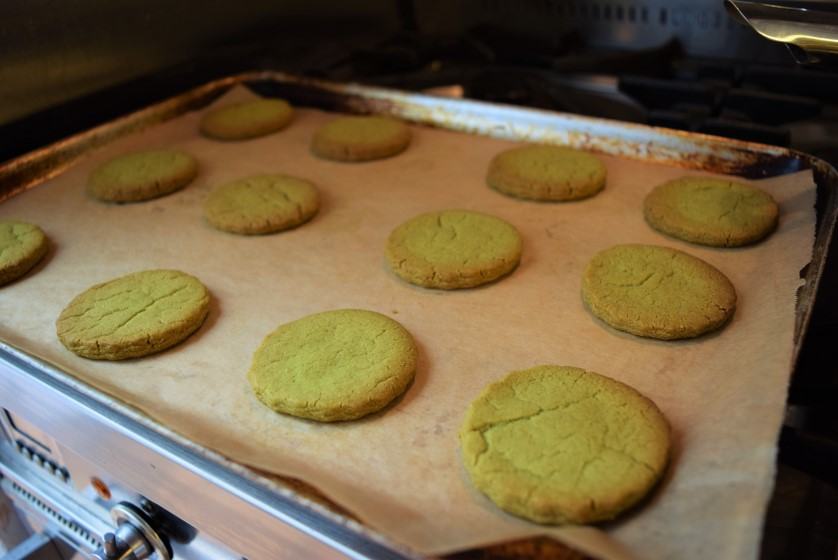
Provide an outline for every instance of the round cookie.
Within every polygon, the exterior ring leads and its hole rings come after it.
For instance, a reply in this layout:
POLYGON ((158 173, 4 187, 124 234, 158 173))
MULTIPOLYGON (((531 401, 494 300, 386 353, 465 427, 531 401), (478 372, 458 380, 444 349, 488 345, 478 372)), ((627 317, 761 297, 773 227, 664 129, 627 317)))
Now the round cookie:
POLYGON ((293 109, 289 103, 280 99, 260 99, 226 106, 207 112, 203 117, 200 124, 200 130, 203 135, 218 140, 229 141, 244 140, 263 136, 280 130, 286 127, 293 118, 293 109))
POLYGON ((754 243, 764 238, 776 228, 778 217, 778 205, 768 193, 749 185, 724 179, 695 176, 688 176, 667 182, 654 188, 647 196, 644 202, 644 215, 646 220, 654 229, 677 238, 699 244, 720 247, 736 247, 754 243))
POLYGON ((6 220, 0 220, 0 286, 19 278, 35 266, 44 256, 48 249, 47 239, 43 232, 38 226, 22 222, 6 220))
POLYGON ((64 346, 80 356, 93 359, 118 360, 143 356, 164 350, 182 341, 200 327, 207 314, 209 306, 209 294, 203 284, 192 276, 176 270, 150 270, 130 274, 92 287, 74 298, 62 312, 56 323, 58 337, 64 346))
POLYGON ((399 323, 381 314, 365 310, 345 309, 314 314, 283 325, 267 336, 255 353, 248 378, 255 395, 263 404, 280 413, 326 422, 356 419, 379 410, 405 391, 414 374, 418 352, 412 337, 399 323))
POLYGON ((97 167, 90 176, 88 186, 88 193, 96 199, 107 202, 131 202, 142 201, 169 194, 186 186, 197 176, 198 168, 197 163, 193 157, 183 152, 172 150, 155 150, 131 153, 114 158, 97 167))
POLYGON ((545 145, 531 145, 514 148, 500 153, 491 161, 486 179, 489 186, 502 193, 516 197, 540 201, 567 201, 580 199, 592 196, 602 190, 606 181, 606 168, 600 159, 588 153, 564 147, 545 145))
POLYGON ((460 431, 460 442, 464 464, 473 484, 503 510, 539 523, 552 524, 572 523, 582 524, 611 519, 643 498, 661 477, 668 461, 670 434, 668 423, 654 403, 629 386, 604 376, 577 368, 546 365, 511 373, 488 387, 471 403, 460 431))
POLYGON ((462 210, 445 210, 420 215, 407 221, 395 229, 389 237, 386 250, 386 256, 392 270, 404 280, 422 287, 448 289, 469 288, 490 282, 511 272, 518 265, 522 250, 522 240, 516 228, 501 219, 477 212, 462 210))
POLYGON ((312 153, 321 158, 344 162, 360 162, 385 158, 398 154, 406 149, 411 139, 411 130, 403 122, 389 117, 369 116, 352 116, 335 119, 318 130, 314 135, 311 147, 312 153))
POLYGON ((220 187, 210 194, 204 205, 204 213, 208 222, 216 228, 227 232, 250 235, 272 233, 292 228, 307 221, 317 212, 319 205, 318 193, 312 183, 304 180, 284 175, 261 175, 235 181, 220 187))
POLYGON ((639 336, 668 340, 694 337, 722 327, 734 313, 737 299, 734 287, 725 275, 706 262, 681 251, 658 246, 630 244, 615 246, 600 252, 591 259, 584 273, 582 283, 582 298, 593 314, 615 328, 639 336))

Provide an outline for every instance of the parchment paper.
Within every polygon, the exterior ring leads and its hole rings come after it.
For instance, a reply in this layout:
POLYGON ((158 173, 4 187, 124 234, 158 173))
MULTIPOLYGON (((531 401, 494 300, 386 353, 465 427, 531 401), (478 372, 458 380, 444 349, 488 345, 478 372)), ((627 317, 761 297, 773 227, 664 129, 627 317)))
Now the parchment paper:
MULTIPOLYGON (((92 154, 66 173, 0 205, 0 216, 40 223, 54 245, 45 262, 23 279, 0 289, 0 338, 51 361, 181 433, 240 462, 307 481, 376 529, 426 555, 537 534, 550 534, 594 555, 610 558, 749 558, 757 554, 764 510, 773 482, 777 438, 789 376, 798 271, 809 261, 814 237, 814 185, 808 172, 758 182, 781 203, 780 229, 758 246, 734 250, 702 248, 665 237, 648 228, 642 217, 642 198, 656 183, 685 174, 682 169, 607 157, 608 186, 590 200, 556 205, 510 199, 484 186, 489 159, 513 143, 416 126, 412 146, 397 158, 362 164, 341 164, 314 159, 307 150, 312 133, 334 115, 302 108, 291 126, 281 133, 246 142, 220 143, 199 137, 197 112, 120 140, 92 154), (458 455, 457 431, 468 403, 488 384, 511 371, 547 363, 583 367, 626 382, 654 400, 670 420, 674 433, 673 455, 667 476, 647 502, 619 521, 600 528, 547 528, 505 515, 469 485, 458 455), (245 378, 255 348, 277 325, 319 311, 346 307, 372 309, 399 320, 414 336, 421 351, 416 379, 403 398, 384 411, 361 421, 325 425, 272 413, 253 397, 245 378), (715 265, 732 280, 740 297, 734 319, 718 334, 681 342, 656 342, 618 333, 589 315, 580 301, 580 275, 596 251, 623 242, 652 243, 682 249, 715 265), (211 312, 203 327, 183 344, 155 356, 117 363, 84 360, 61 347, 53 323, 66 303, 89 286, 136 270, 175 267, 199 277, 214 295, 211 312), (446 208, 476 209, 508 220, 523 233, 524 251, 520 266, 508 277, 483 288, 451 292, 423 290, 404 283, 387 270, 382 253, 391 229, 420 212, 446 208), (211 189, 230 180, 264 172, 281 172, 313 180, 322 194, 322 208, 313 221, 293 231, 262 237, 243 237, 215 231, 203 221, 201 204, 211 189), (201 163, 201 175, 182 192, 144 203, 108 206, 88 198, 83 189, 90 169, 110 157, 133 149, 174 146, 194 154, 201 163)), ((216 102, 222 104, 251 95, 237 89, 216 102)))

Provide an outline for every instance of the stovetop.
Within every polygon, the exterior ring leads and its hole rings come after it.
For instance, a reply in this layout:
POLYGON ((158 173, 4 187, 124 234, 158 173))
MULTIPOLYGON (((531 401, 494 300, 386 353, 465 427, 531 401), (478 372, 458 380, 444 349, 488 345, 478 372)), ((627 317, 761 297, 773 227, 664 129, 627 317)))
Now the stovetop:
POLYGON ((676 38, 653 48, 628 52, 589 49, 575 31, 566 34, 548 44, 482 25, 459 37, 433 38, 418 34, 402 33, 366 49, 338 54, 332 61, 307 69, 308 73, 339 80, 352 79, 372 84, 418 90, 452 84, 462 85, 464 97, 598 116, 792 147, 816 154, 834 147, 834 141, 824 135, 817 136, 818 127, 838 124, 838 73, 799 67, 789 58, 785 63, 757 60, 740 61, 688 57, 676 38))
MULTIPOLYGON (((547 44, 484 26, 453 37, 435 38, 412 32, 352 43, 280 38, 253 48, 213 51, 203 58, 87 96, 0 127, 0 137, 16 139, 0 145, 0 162, 221 76, 251 69, 273 69, 341 81, 351 81, 410 90, 442 90, 471 98, 623 120, 792 147, 838 164, 838 71, 797 67, 793 61, 712 59, 687 56, 676 39, 650 49, 628 52, 589 49, 580 35, 570 31, 547 44)), ((838 384, 830 358, 830 347, 838 336, 838 298, 831 287, 838 285, 838 259, 832 250, 816 301, 815 310, 789 390, 787 421, 780 440, 776 488, 767 514, 762 558, 834 558, 838 531, 838 419, 833 412, 838 404, 838 384)))

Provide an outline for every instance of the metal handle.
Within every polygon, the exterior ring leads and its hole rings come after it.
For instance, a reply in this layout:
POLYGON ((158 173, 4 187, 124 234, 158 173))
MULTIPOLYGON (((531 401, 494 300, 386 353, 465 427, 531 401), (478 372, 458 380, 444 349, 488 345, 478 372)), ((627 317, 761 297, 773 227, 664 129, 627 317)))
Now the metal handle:
POLYGON ((171 551, 164 538, 160 535, 139 510, 130 504, 124 502, 115 506, 111 511, 111 515, 118 527, 114 533, 108 533, 104 536, 103 543, 91 556, 91 560, 142 560, 154 556, 160 560, 171 560, 171 551))
POLYGON ((750 26, 761 35, 771 40, 787 44, 792 48, 797 48, 791 53, 799 55, 805 52, 814 60, 816 56, 810 53, 838 53, 838 7, 834 2, 821 0, 768 2, 755 0, 724 0, 729 12, 736 18, 750 26))

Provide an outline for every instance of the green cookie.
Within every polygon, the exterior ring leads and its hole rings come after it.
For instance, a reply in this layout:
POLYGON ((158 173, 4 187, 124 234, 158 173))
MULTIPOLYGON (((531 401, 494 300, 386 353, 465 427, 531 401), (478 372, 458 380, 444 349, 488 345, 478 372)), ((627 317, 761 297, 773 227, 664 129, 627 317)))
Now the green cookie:
POLYGON ((563 147, 544 145, 531 145, 511 149, 497 155, 490 164, 487 179, 488 186, 510 196, 541 201, 567 201, 580 199, 592 196, 602 190, 606 181, 606 168, 599 159, 588 153, 563 147))
POLYGON ((257 398, 268 407, 280 413, 326 422, 356 419, 379 410, 405 391, 414 374, 417 356, 416 346, 410 334, 396 321, 373 311, 346 309, 314 314, 281 326, 267 337, 255 353, 248 379, 257 398))
POLYGON ((316 156, 326 159, 344 162, 360 162, 390 157, 404 151, 409 145, 411 138, 410 129, 402 122, 389 117, 367 116, 352 116, 339 118, 330 122, 316 132, 313 138, 311 149, 316 156))
POLYGON ((581 524, 611 519, 638 502, 650 491, 666 469, 670 444, 670 431, 667 421, 654 403, 629 386, 604 376, 577 368, 547 365, 510 373, 503 379, 487 387, 470 406, 460 432, 463 461, 474 485, 504 511, 539 523, 552 524, 572 523, 581 524))
POLYGON ((183 188, 197 176, 198 168, 196 161, 186 153, 170 150, 155 150, 133 153, 117 157, 106 162, 94 170, 89 179, 88 193, 95 198, 107 202, 131 202, 142 201, 165 195, 183 188))
POLYGON ((582 298, 594 315, 613 327, 640 336, 668 340, 694 337, 721 327, 733 316, 736 305, 736 292, 730 281, 718 270, 706 262, 678 250, 650 245, 617 245, 595 255, 585 270, 582 283, 582 298))
POLYGON ((276 232, 292 228, 309 220, 318 211, 319 203, 317 191, 310 182, 285 175, 262 175, 236 181, 220 187, 210 194, 204 206, 205 217, 209 223, 220 230, 242 234, 263 234, 276 232))
POLYGON ((80 356, 93 359, 118 360, 143 356, 164 350, 182 341, 200 327, 208 312, 210 298, 206 288, 193 276, 174 270, 150 270, 130 274, 92 287, 73 299, 60 315, 56 323, 58 337, 64 346, 80 356))
POLYGON ((235 104, 210 111, 203 116, 200 125, 201 133, 213 139, 228 141, 244 140, 263 136, 280 130, 286 127, 293 119, 294 111, 288 102, 278 99, 260 99, 235 104))
POLYGON ((47 252, 48 248, 47 238, 38 226, 16 221, 0 220, 0 286, 19 278, 35 266, 47 252))
POLYGON ((511 272, 517 265, 521 257, 522 245, 521 237, 515 227, 498 218, 481 213, 463 210, 444 210, 420 215, 400 225, 389 236, 386 253, 391 269, 404 280, 417 285, 432 288, 453 289, 474 287, 494 280, 511 272))
POLYGON ((646 221, 655 229, 671 236, 698 244, 720 247, 735 247, 754 243, 764 238, 776 228, 778 217, 778 205, 768 193, 749 185, 722 179, 695 176, 681 178, 659 185, 649 193, 644 202, 644 213, 646 221))

